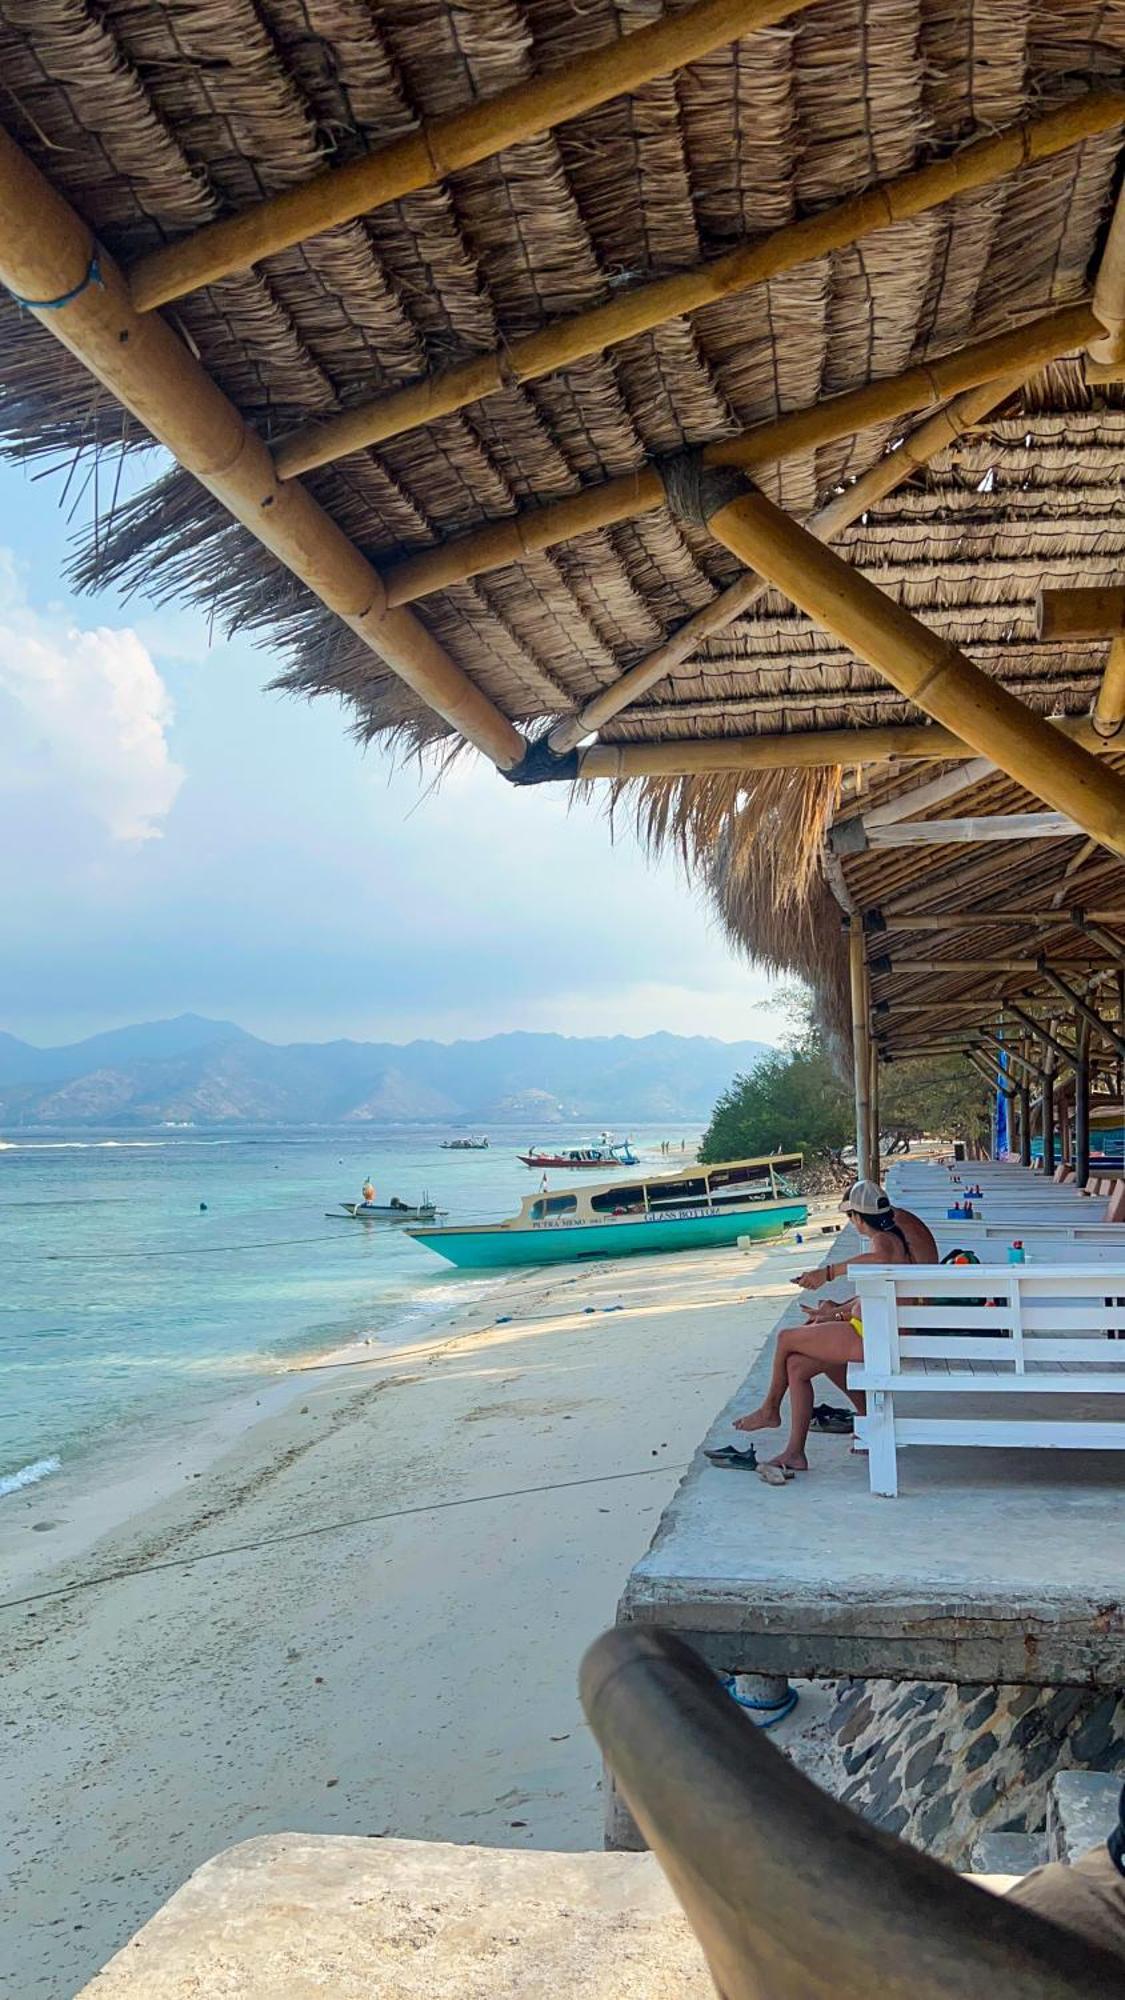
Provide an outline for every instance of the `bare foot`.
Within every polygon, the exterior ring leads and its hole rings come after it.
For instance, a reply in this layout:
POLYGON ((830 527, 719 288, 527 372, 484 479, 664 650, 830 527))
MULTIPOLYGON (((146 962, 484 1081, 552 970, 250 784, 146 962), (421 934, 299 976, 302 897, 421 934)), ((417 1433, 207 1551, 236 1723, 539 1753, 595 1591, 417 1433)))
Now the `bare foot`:
POLYGON ((767 1463, 795 1472, 807 1472, 809 1468, 808 1458, 804 1452, 786 1451, 772 1459, 767 1463))
POLYGON ((780 1427, 781 1419, 780 1410, 764 1405, 734 1421, 734 1428, 742 1431, 749 1432, 780 1427))

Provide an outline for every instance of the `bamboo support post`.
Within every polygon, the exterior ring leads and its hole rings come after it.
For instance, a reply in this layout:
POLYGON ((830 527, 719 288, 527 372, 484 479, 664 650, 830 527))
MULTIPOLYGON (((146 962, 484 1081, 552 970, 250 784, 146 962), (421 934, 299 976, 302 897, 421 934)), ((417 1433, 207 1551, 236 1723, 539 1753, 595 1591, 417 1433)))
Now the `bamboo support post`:
POLYGON ((869 1092, 872 1163, 870 1178, 881 1185, 882 1171, 880 1117, 879 1053, 877 1042, 869 1038, 869 1092))
POLYGON ((1042 1153, 1042 1170, 1046 1179, 1053 1177, 1056 1163, 1055 1152, 1054 1074, 1048 1069, 1043 1078, 1040 1100, 1040 1110, 1042 1153))
POLYGON ((139 259, 128 276, 136 309, 146 311, 254 264, 273 253, 421 189, 438 185, 444 178, 680 68, 747 33, 776 24, 794 10, 794 0, 700 0, 697 4, 623 36, 565 65, 435 119, 376 152, 327 171, 139 259))
POLYGON ((1112 642, 1104 670, 1101 684, 1093 712, 1093 725, 1098 734, 1109 740, 1117 735, 1125 721, 1125 636, 1120 636, 1112 642))
MULTIPOLYGON (((1020 377, 1007 377, 979 389, 963 393, 904 440, 896 450, 887 454, 846 490, 808 517, 805 526, 821 540, 831 541, 887 495, 1011 395, 1020 385, 1020 377)), ((623 673, 574 716, 566 717, 549 731, 548 742, 555 753, 565 753, 643 695, 711 635, 724 628, 766 592, 769 583, 751 570, 684 622, 667 640, 623 673)))
POLYGON ((511 340, 500 350, 473 358, 414 384, 300 428, 278 448, 277 461, 284 478, 432 422, 513 384, 531 381, 730 296, 901 221, 927 213, 958 196, 989 186, 1024 166, 1056 156, 1082 139, 1113 129, 1125 120, 1125 92, 1099 91, 1077 98, 1041 117, 962 147, 948 158, 911 171, 707 262, 626 290, 602 304, 552 322, 538 332, 511 340))
POLYGON ((1125 632, 1125 586, 1099 586, 1087 588, 1043 589, 1037 600, 1037 637, 1044 641, 1075 641, 1112 637, 1125 632))
POLYGON ((504 769, 515 767, 527 749, 524 739, 409 611, 390 609, 377 574, 348 537, 300 484, 280 485, 268 450, 169 325, 157 316, 140 316, 131 304, 122 273, 74 211, 7 135, 0 131, 0 281, 24 301, 44 301, 28 308, 271 553, 293 573, 439 715, 504 769))
POLYGON ((862 927, 858 919, 853 918, 849 934, 849 971, 852 1021, 857 1163, 860 1178, 875 1179, 872 1169, 869 1038, 867 976, 862 927))
POLYGON ((874 667, 905 695, 1050 806, 1074 819, 1091 837, 1125 857, 1125 779, 1034 714, 950 643, 932 632, 758 492, 719 505, 708 518, 709 530, 742 561, 770 578, 790 599, 874 667))
MULTIPOLYGON (((1076 306, 1045 314, 1017 330, 974 343, 936 361, 832 397, 703 448, 701 455, 704 466, 731 464, 747 469, 854 434, 872 422, 894 419, 952 395, 1027 373, 1081 345, 1096 322, 1089 306, 1076 306)), ((664 505, 666 494, 660 466, 652 466, 544 506, 533 507, 410 557, 383 572, 389 603, 398 605, 546 549, 590 530, 607 527, 664 505)), ((286 448, 283 442, 277 455, 283 463, 286 448)))
POLYGON ((1088 353, 1094 363, 1103 366, 1125 363, 1125 189, 1118 196, 1096 278, 1093 303, 1095 315, 1102 331, 1088 342, 1088 353))
POLYGON ((1031 1091, 1029 1085, 1025 1083, 1020 1085, 1018 1098, 1019 1118, 1019 1154, 1020 1164, 1026 1168, 1030 1167, 1032 1158, 1031 1139, 1031 1091))
POLYGON ((1088 1050, 1088 1028, 1076 1024, 1077 1058, 1075 1069, 1074 1132, 1074 1167, 1076 1188, 1081 1189, 1085 1187, 1090 1171, 1090 1066, 1088 1050))

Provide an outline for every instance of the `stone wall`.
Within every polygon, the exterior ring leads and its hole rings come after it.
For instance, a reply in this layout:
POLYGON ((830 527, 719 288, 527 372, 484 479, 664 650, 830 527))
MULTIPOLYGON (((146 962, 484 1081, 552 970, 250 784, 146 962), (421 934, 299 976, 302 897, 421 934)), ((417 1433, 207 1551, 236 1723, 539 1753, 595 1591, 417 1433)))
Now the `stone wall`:
POLYGON ((1056 1771, 1069 1768, 1125 1773, 1125 1694, 1065 1686, 1051 1690, 1018 1685, 978 1686, 862 1680, 841 1684, 823 1731, 835 1767, 831 1790, 865 1817, 957 1866, 966 1866, 974 1844, 983 1833, 1036 1831, 1044 1826, 1049 1785, 1056 1771))

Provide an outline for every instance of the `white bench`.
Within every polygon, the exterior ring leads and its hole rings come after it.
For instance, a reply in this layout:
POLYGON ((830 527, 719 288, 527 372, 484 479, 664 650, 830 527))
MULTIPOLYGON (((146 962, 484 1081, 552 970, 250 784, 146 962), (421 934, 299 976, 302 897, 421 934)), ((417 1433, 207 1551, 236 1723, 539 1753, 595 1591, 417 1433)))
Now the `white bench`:
POLYGON ((868 1447, 871 1492, 891 1497, 897 1493, 897 1447, 910 1444, 1108 1449, 1125 1448, 1125 1254, 1095 1264, 856 1267, 850 1274, 859 1298, 864 1338, 864 1359, 848 1366, 848 1385, 867 1394, 867 1417, 857 1420, 857 1438, 868 1447), (917 1394, 954 1398, 968 1393, 995 1406, 988 1414, 958 1415, 952 1403, 944 1414, 902 1414, 917 1394), (1006 1397, 1046 1399, 1040 1412, 1001 1415, 1006 1397), (1121 1398, 1119 1405, 1098 1405, 1105 1396, 1121 1398))

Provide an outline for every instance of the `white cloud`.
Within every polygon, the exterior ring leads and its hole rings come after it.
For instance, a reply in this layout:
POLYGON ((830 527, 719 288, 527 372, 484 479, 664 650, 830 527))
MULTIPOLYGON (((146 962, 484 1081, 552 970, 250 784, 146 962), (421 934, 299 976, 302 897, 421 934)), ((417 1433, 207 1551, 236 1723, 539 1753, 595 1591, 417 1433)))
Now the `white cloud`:
POLYGON ((0 552, 0 779, 5 786, 38 793, 72 834, 80 832, 75 819, 88 814, 116 841, 137 842, 158 838, 185 776, 171 756, 166 735, 174 714, 169 694, 144 644, 132 628, 80 628, 62 614, 35 611, 21 595, 13 563, 0 552))

